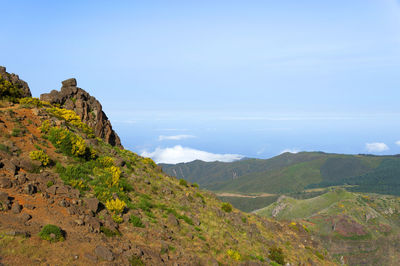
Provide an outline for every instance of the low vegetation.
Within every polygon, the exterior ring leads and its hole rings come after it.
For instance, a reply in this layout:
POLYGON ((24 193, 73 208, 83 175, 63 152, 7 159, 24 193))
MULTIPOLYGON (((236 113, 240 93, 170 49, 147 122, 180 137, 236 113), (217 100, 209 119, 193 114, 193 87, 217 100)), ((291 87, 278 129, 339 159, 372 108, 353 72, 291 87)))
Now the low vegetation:
POLYGON ((58 226, 50 224, 48 224, 43 227, 39 234, 40 238, 48 241, 53 242, 64 241, 64 235, 62 230, 58 226))

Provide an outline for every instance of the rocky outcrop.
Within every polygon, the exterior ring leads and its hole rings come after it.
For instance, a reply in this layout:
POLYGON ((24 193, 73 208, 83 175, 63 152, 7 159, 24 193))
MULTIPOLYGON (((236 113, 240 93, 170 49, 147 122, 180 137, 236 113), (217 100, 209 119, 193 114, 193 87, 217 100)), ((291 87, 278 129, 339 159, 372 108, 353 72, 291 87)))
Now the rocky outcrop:
POLYGON ((49 93, 41 94, 40 100, 49 102, 53 104, 59 104, 67 109, 75 111, 85 123, 92 127, 96 136, 105 140, 105 141, 113 146, 117 146, 122 147, 119 136, 116 133, 112 128, 111 124, 106 115, 102 110, 102 106, 98 100, 83 89, 77 87, 76 79, 72 78, 62 82, 62 86, 60 91, 53 90, 49 93))
POLYGON ((19 76, 13 73, 9 74, 11 73, 6 72, 6 67, 0 66, 0 74, 1 78, 8 81, 14 85, 16 85, 20 90, 22 95, 20 96, 25 97, 30 97, 32 96, 31 92, 27 83, 19 78, 19 76))

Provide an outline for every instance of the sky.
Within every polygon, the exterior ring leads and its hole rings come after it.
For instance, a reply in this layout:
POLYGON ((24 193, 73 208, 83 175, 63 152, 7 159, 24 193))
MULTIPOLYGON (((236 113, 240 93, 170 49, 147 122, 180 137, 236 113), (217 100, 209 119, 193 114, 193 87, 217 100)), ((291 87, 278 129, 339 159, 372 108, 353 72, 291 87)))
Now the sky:
POLYGON ((0 37, 0 64, 27 81, 34 97, 61 87, 61 80, 75 77, 79 85, 99 100, 126 148, 160 162, 172 163, 185 162, 196 159, 230 161, 246 157, 269 158, 283 152, 316 151, 356 154, 360 153, 387 154, 400 154, 400 78, 400 3, 396 0, 337 0, 225 1, 221 0, 185 1, 35 1, 1 0, 2 14, 2 33, 0 37))

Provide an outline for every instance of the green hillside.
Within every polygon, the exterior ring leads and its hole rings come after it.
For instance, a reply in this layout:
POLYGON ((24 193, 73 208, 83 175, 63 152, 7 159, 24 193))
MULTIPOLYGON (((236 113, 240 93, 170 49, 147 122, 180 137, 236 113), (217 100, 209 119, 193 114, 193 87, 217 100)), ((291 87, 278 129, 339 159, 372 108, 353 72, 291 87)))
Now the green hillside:
POLYGON ((249 174, 263 172, 269 170, 274 170, 297 163, 314 160, 319 157, 322 153, 301 153, 301 155, 289 153, 285 153, 267 160, 261 159, 245 159, 229 163, 216 161, 214 162, 206 162, 198 160, 189 163, 169 164, 159 164, 166 173, 180 179, 182 178, 191 182, 195 182, 206 188, 217 186, 218 183, 228 182, 249 174))
POLYGON ((345 262, 351 265, 357 264, 378 265, 398 265, 400 261, 400 240, 397 236, 400 231, 400 201, 398 197, 373 194, 363 194, 348 192, 342 189, 338 189, 314 198, 303 200, 297 200, 293 198, 282 196, 277 202, 255 212, 261 216, 276 218, 282 220, 296 220, 292 222, 294 226, 298 223, 324 242, 327 249, 338 259, 343 256, 345 262))
POLYGON ((400 182, 397 178, 400 174, 400 158, 396 156, 347 155, 339 154, 331 154, 319 152, 303 152, 295 154, 287 153, 266 160, 254 159, 248 159, 230 163, 213 162, 209 163, 198 161, 174 165, 162 165, 164 171, 171 175, 198 183, 203 187, 213 191, 252 194, 250 193, 272 193, 283 194, 301 192, 307 189, 316 188, 324 188, 332 186, 340 186, 348 184, 355 186, 350 190, 364 192, 372 192, 396 195, 400 195, 400 182))

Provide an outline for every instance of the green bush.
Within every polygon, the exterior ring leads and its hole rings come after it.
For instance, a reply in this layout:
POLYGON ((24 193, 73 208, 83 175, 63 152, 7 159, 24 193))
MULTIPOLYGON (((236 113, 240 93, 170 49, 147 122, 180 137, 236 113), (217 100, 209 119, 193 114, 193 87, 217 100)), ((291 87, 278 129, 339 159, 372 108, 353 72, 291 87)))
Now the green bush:
POLYGON ((40 232, 39 235, 40 238, 52 242, 64 241, 64 236, 63 232, 58 226, 49 224, 45 226, 44 226, 40 232))
POLYGON ((187 187, 188 185, 186 180, 182 179, 179 180, 179 185, 187 187))
POLYGON ((11 136, 16 137, 18 137, 22 135, 22 132, 20 128, 13 128, 11 135, 11 136))
POLYGON ((277 247, 272 247, 269 249, 269 253, 268 258, 282 265, 286 264, 285 263, 285 258, 282 249, 277 247))
POLYGON ((6 145, 0 143, 0 150, 5 152, 9 154, 12 154, 12 151, 11 153, 10 148, 6 145))
POLYGON ((193 183, 192 186, 192 187, 199 188, 199 185, 197 183, 193 183))
POLYGON ((229 203, 224 203, 226 202, 222 203, 221 209, 224 211, 228 213, 232 211, 232 205, 229 203))
POLYGON ((88 182, 92 179, 88 176, 92 174, 92 172, 90 166, 94 165, 93 164, 89 163, 80 164, 76 165, 68 165, 67 167, 63 167, 61 164, 57 163, 56 166, 56 172, 60 174, 60 178, 67 184, 81 191, 82 192, 88 190, 88 182))
POLYGON ((121 236, 121 233, 117 230, 115 230, 115 231, 103 226, 100 227, 100 232, 101 232, 106 236, 108 237, 121 236))
POLYGON ((145 227, 140 218, 141 217, 138 217, 132 214, 131 216, 130 214, 129 223, 131 223, 134 227, 138 227, 143 228, 145 227))

